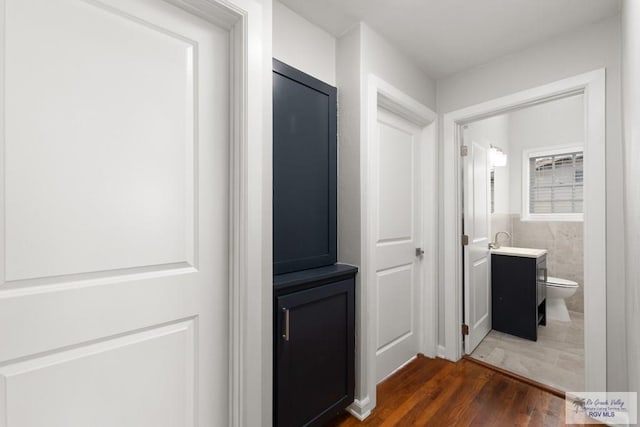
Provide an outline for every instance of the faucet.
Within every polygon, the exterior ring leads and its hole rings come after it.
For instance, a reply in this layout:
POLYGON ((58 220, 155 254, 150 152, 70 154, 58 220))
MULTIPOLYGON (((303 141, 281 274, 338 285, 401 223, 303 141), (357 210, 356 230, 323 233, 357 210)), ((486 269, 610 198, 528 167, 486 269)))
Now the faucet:
POLYGON ((507 236, 507 240, 512 238, 511 237, 510 233, 509 233, 505 231, 500 231, 495 234, 494 241, 490 243, 489 244, 489 249, 497 249, 501 247, 501 246, 498 240, 499 235, 503 234, 507 236))

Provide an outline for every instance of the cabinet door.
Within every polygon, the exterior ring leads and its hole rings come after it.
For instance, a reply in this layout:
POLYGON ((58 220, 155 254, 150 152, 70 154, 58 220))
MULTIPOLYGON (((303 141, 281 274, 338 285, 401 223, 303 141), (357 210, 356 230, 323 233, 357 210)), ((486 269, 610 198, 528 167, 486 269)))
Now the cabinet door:
POLYGON ((279 297, 276 301, 276 336, 275 417, 277 426, 287 426, 319 425, 352 402, 354 387, 354 279, 348 279, 279 297))
POLYGON ((334 264, 337 259, 336 231, 337 187, 337 93, 335 88, 274 59, 273 84, 273 248, 274 274, 280 274, 334 264))
POLYGON ((537 302, 538 292, 536 270, 536 260, 531 258, 493 254, 492 259, 492 311, 493 329, 505 333, 532 340, 537 340, 537 321, 538 317, 537 302))

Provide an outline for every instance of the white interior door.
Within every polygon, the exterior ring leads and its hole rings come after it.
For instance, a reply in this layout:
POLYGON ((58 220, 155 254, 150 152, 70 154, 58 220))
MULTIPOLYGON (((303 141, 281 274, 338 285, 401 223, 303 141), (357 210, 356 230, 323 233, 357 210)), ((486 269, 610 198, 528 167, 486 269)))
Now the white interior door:
POLYGON ((376 377, 379 382, 416 355, 419 351, 419 305, 422 279, 419 265, 423 256, 416 256, 416 248, 422 247, 420 223, 421 206, 420 195, 420 129, 402 118, 383 109, 378 110, 378 136, 373 140, 375 178, 372 183, 377 199, 376 208, 372 218, 376 236, 374 260, 375 274, 377 338, 376 367, 376 377))
POLYGON ((464 143, 467 148, 467 156, 463 157, 464 177, 464 234, 468 236, 468 245, 464 247, 464 295, 465 321, 469 329, 469 334, 465 338, 465 352, 469 355, 490 331, 492 326, 491 317, 490 253, 488 246, 491 241, 490 234, 490 182, 489 145, 466 137, 464 143))
POLYGON ((2 120, 0 134, 4 161, 2 165, 0 288, 0 427, 130 427, 227 426, 228 388, 228 283, 229 33, 162 0, 0 0, 1 37, 0 54, 2 120))

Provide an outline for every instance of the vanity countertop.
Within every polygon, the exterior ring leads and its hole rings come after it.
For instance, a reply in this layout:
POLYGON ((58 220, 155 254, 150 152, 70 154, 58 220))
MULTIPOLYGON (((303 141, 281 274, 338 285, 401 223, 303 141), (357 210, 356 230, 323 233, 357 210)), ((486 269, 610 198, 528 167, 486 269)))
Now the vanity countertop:
POLYGON ((537 258, 546 254, 548 250, 544 249, 521 248, 515 247, 502 247, 495 249, 491 249, 491 254, 502 255, 515 256, 520 257, 537 258))

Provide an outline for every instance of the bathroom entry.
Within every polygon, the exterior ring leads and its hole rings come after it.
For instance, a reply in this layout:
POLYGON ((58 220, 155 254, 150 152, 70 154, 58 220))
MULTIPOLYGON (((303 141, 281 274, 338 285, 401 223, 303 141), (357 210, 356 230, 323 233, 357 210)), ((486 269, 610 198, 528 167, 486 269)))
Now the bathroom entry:
POLYGON ((463 253, 464 351, 473 357, 563 391, 580 390, 584 387, 584 354, 583 249, 583 199, 584 163, 583 142, 585 137, 584 96, 580 94, 533 105, 462 125, 463 253), (521 295, 530 291, 531 303, 518 310, 502 299, 505 285, 508 292, 521 295), (531 266, 531 274, 521 271, 521 267, 506 273, 500 269, 510 265, 531 266), (519 334, 512 329, 515 324, 524 324, 532 333, 519 334))

